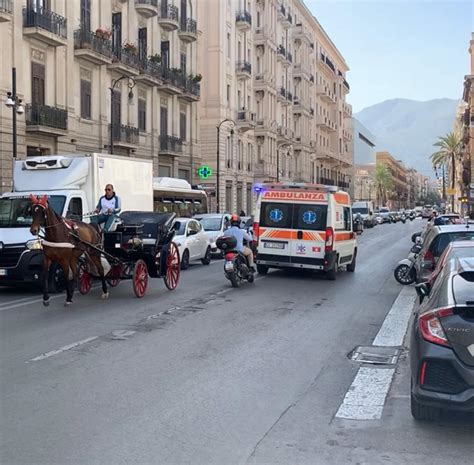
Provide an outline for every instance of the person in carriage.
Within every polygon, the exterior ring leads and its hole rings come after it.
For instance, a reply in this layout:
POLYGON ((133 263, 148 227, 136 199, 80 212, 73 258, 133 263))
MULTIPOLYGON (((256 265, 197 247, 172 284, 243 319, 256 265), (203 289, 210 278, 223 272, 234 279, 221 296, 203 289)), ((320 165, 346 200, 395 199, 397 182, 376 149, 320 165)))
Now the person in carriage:
POLYGON ((105 188, 105 195, 101 196, 94 212, 96 215, 91 217, 91 223, 99 225, 105 224, 104 231, 107 232, 111 230, 117 216, 121 210, 121 202, 120 197, 117 196, 115 192, 112 184, 107 184, 105 188))

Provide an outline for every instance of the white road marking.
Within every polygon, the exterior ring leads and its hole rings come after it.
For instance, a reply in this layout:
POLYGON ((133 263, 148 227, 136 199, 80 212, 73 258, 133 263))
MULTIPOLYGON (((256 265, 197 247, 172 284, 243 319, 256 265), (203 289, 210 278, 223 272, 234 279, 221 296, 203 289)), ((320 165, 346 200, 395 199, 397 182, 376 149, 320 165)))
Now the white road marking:
POLYGON ((23 298, 22 298, 0 303, 0 307, 2 307, 11 304, 17 303, 23 301, 29 300, 31 299, 35 299, 35 297, 31 296, 23 298))
MULTIPOLYGON (((389 391, 395 371, 394 367, 389 369, 369 367, 361 367, 345 396, 336 414, 337 418, 356 420, 376 420, 381 418, 386 398, 389 391)), ((413 287, 404 287, 393 304, 373 342, 373 346, 401 346, 408 326, 416 294, 413 287)))
POLYGON ((28 362, 33 362, 43 360, 50 357, 61 353, 67 351, 95 340, 98 339, 98 336, 93 336, 95 337, 90 337, 86 339, 79 341, 73 343, 62 347, 56 350, 50 351, 42 354, 29 360, 28 362))

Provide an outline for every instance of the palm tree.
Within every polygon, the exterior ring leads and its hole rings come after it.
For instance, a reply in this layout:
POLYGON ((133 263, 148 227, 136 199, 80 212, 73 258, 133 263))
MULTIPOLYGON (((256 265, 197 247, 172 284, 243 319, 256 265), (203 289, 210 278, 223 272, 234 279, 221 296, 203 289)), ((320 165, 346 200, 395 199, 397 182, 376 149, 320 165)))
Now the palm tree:
MULTIPOLYGON (((431 155, 431 160, 434 167, 441 166, 447 166, 451 165, 451 188, 455 190, 456 170, 456 160, 462 158, 462 148, 463 144, 461 135, 459 131, 453 131, 442 137, 433 145, 439 148, 439 150, 431 155)), ((454 194, 453 193, 451 205, 454 209, 454 194)))
POLYGON ((393 188, 393 180, 392 175, 386 165, 377 164, 375 169, 374 176, 374 183, 376 188, 377 194, 377 202, 379 206, 386 205, 387 197, 387 192, 393 188))

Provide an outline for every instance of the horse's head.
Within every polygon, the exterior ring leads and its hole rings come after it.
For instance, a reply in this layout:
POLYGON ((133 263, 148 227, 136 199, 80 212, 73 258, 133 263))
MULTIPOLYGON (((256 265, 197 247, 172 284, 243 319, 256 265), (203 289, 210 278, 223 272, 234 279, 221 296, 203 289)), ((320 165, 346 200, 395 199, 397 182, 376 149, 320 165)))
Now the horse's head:
POLYGON ((46 224, 46 211, 48 207, 47 200, 47 196, 37 197, 31 193, 30 198, 32 204, 31 208, 32 218, 32 223, 30 227, 30 231, 32 235, 38 235, 40 228, 46 224))

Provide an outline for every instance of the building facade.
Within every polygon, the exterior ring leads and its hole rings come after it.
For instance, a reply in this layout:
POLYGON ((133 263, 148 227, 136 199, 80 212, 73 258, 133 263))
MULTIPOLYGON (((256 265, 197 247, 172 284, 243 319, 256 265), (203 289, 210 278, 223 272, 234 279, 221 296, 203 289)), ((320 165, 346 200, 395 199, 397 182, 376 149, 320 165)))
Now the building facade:
POLYGON ((372 201, 376 205, 377 197, 377 192, 374 180, 375 171, 376 163, 366 164, 367 165, 359 164, 355 165, 354 169, 355 173, 354 193, 353 200, 356 201, 372 201))
POLYGON ((388 192, 387 206, 393 210, 398 210, 409 207, 409 195, 410 189, 409 185, 408 170, 401 161, 397 160, 387 151, 382 151, 380 152, 376 152, 376 164, 386 166, 392 177, 393 186, 390 192, 388 192))
POLYGON ((199 67, 210 71, 202 86, 200 117, 203 160, 215 173, 207 183, 210 190, 219 191, 218 202, 220 211, 252 211, 253 202, 252 183, 266 181, 287 181, 318 182, 337 185, 349 191, 351 185, 353 157, 351 119, 352 109, 345 101, 350 88, 345 78, 348 68, 342 56, 301 0, 229 0, 225 1, 201 0, 197 5, 203 33, 199 43, 199 67))
POLYGON ((198 104, 200 97, 200 77, 197 60, 198 24, 196 0, 125 0, 1 0, 0 5, 0 61, 2 65, 0 72, 0 134, 1 190, 11 189, 13 126, 13 110, 3 104, 4 96, 13 90, 12 68, 16 68, 16 94, 22 101, 25 114, 17 114, 17 158, 43 154, 93 152, 112 152, 122 156, 153 158, 155 175, 181 177, 193 182, 193 172, 200 163, 198 104))

